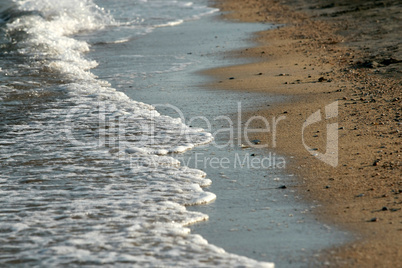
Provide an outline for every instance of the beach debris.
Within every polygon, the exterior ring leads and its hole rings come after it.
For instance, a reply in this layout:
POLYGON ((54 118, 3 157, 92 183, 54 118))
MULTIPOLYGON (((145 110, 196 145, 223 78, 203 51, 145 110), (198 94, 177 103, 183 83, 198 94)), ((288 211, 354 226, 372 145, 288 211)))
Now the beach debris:
POLYGON ((326 184, 325 189, 329 189, 330 187, 331 186, 327 185, 326 184))
POLYGON ((229 80, 234 80, 236 78, 234 77, 230 77, 229 80))
POLYGON ((380 220, 376 217, 375 217, 371 219, 370 218, 369 222, 377 222, 380 220))
POLYGON ((281 185, 283 186, 279 186, 278 189, 287 189, 287 186, 285 185, 281 185))
POLYGON ((397 63, 401 63, 402 61, 402 60, 395 59, 391 57, 392 58, 382 60, 380 63, 383 65, 387 66, 393 64, 397 63))
POLYGON ((327 79, 323 77, 320 77, 318 80, 318 82, 323 82, 327 81, 327 79))
POLYGON ((383 206, 381 210, 384 211, 388 211, 389 210, 388 207, 384 206, 384 208, 383 206))
POLYGON ((289 76, 291 75, 286 73, 282 73, 277 76, 289 76))
POLYGON ((373 166, 378 166, 380 162, 380 159, 376 159, 373 163, 373 166))
POLYGON ((259 72, 261 73, 256 74, 259 75, 263 75, 263 73, 259 72))
POLYGON ((261 140, 256 139, 251 141, 253 144, 260 144, 261 142, 261 140))
POLYGON ((357 197, 363 197, 365 194, 362 193, 356 196, 357 197))

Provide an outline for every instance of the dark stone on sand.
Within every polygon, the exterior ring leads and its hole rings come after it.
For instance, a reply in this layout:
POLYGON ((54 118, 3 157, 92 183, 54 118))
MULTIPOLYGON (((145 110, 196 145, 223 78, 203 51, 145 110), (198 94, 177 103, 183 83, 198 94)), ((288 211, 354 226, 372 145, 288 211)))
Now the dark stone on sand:
POLYGON ((380 62, 383 65, 387 66, 392 64, 401 63, 402 61, 402 60, 398 60, 393 58, 388 58, 390 59, 385 59, 380 62))
POLYGON ((378 218, 376 217, 373 218, 368 221, 371 222, 377 222, 378 220, 378 218))
POLYGON ((261 140, 256 139, 251 141, 251 142, 255 144, 260 144, 261 142, 261 140))
POLYGON ((382 207, 381 211, 382 210, 383 211, 388 211, 389 210, 386 206, 382 207))
POLYGON ((380 67, 380 64, 378 62, 374 61, 367 60, 367 61, 362 62, 360 61, 356 62, 356 67, 359 68, 375 68, 380 67))
POLYGON ((285 185, 281 185, 283 186, 279 186, 278 189, 287 189, 287 186, 285 185))
POLYGON ((229 80, 231 80, 235 79, 235 77, 230 77, 229 80))

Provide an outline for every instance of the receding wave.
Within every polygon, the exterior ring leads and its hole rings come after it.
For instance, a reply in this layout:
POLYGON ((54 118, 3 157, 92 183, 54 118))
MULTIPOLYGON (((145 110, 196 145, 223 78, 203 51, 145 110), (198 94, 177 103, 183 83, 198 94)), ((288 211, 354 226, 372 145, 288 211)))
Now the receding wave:
POLYGON ((3 83, 0 87, 0 114, 4 119, 0 125, 0 186, 0 231, 2 263, 47 266, 67 265, 132 264, 150 267, 161 266, 202 266, 221 265, 272 266, 227 253, 221 249, 207 243, 201 236, 192 234, 185 225, 209 219, 207 215, 186 210, 185 206, 207 203, 215 199, 215 195, 201 189, 211 183, 203 171, 183 167, 169 154, 184 151, 212 141, 212 136, 201 129, 188 127, 179 119, 161 115, 152 106, 129 99, 125 94, 110 87, 109 83, 98 79, 90 70, 98 65, 96 61, 86 58, 91 45, 73 36, 83 32, 94 31, 109 27, 119 27, 107 12, 89 0, 33 1, 26 0, 13 2, 3 0, 1 10, 2 30, 0 78, 3 83))

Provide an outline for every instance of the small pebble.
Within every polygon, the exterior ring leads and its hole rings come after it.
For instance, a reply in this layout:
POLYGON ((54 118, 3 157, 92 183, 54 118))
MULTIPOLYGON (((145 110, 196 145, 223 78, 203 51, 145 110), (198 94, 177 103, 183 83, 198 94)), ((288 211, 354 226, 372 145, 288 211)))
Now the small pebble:
POLYGON ((281 189, 287 189, 287 186, 285 185, 283 185, 277 188, 281 189))
POLYGON ((373 164, 373 166, 378 166, 380 161, 379 159, 376 159, 373 164))
POLYGON ((378 220, 378 218, 376 217, 373 218, 368 221, 371 222, 377 222, 378 220))

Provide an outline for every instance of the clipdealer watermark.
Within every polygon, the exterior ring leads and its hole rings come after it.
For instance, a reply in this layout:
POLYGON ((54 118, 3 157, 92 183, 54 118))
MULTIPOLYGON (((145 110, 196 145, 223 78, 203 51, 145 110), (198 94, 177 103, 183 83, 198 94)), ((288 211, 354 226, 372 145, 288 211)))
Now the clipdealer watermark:
POLYGON ((145 157, 140 159, 135 156, 129 156, 131 168, 138 168, 143 166, 157 168, 162 165, 175 166, 179 166, 179 162, 181 167, 189 167, 202 170, 213 169, 225 170, 226 169, 286 169, 286 162, 285 158, 272 152, 265 153, 267 154, 258 155, 247 153, 235 153, 224 157, 212 156, 208 156, 204 153, 195 153, 189 156, 185 157, 181 154, 176 154, 172 155, 172 158, 166 159, 163 162, 159 161, 158 157, 152 156, 145 157))
POLYGON ((274 153, 270 152, 267 154, 257 156, 250 154, 242 154, 236 153, 231 157, 206 157, 203 153, 198 153, 194 154, 194 167, 202 169, 210 168, 217 169, 263 169, 282 169, 286 168, 286 162, 284 157, 278 156, 274 153))
MULTIPOLYGON (((295 143, 300 142, 308 152, 320 161, 333 167, 338 166, 338 122, 326 124, 326 151, 322 153, 309 147, 305 140, 305 132, 315 124, 325 119, 334 121, 338 115, 338 102, 336 101, 325 106, 324 119, 321 114, 321 109, 311 114, 301 126, 292 126, 286 125, 286 115, 274 116, 270 119, 260 116, 254 116, 244 119, 240 101, 237 106, 237 117, 233 118, 222 115, 211 118, 200 116, 186 119, 184 113, 178 108, 169 104, 158 104, 153 106, 160 109, 170 110, 171 117, 175 120, 176 129, 172 130, 158 126, 160 116, 158 112, 150 113, 147 117, 121 112, 114 105, 99 103, 96 111, 91 110, 86 116, 80 109, 72 109, 67 117, 64 131, 68 140, 75 146, 85 146, 89 148, 110 148, 110 152, 118 152, 120 157, 130 161, 132 167, 139 166, 155 166, 162 165, 157 155, 163 155, 167 153, 173 159, 171 163, 164 163, 171 165, 178 165, 175 159, 179 159, 183 166, 191 166, 198 169, 214 168, 218 169, 241 168, 266 169, 282 169, 286 167, 285 158, 268 151, 262 154, 257 155, 247 152, 254 149, 276 148, 278 144, 278 138, 280 131, 288 131, 290 127, 301 127, 301 136, 299 140, 295 139, 295 143), (190 148, 195 135, 193 131, 188 131, 190 125, 197 125, 203 128, 204 133, 211 133, 215 139, 211 139, 207 145, 219 150, 237 147, 250 150, 244 150, 240 153, 227 154, 223 157, 211 156, 202 153, 198 153, 186 158, 168 148, 183 147, 183 143, 190 148), (256 142, 250 138, 256 134, 265 136, 266 143, 256 142), (155 149, 155 153, 150 156, 148 148, 158 148, 158 146, 165 149, 155 149), (260 128, 251 128, 255 121, 259 121, 260 128), (220 128, 213 127, 219 122, 220 128), (89 116, 91 122, 86 122, 89 116), (82 117, 84 122, 79 121, 82 117), (89 127, 93 132, 88 131, 89 127)), ((168 157, 163 160, 169 162, 168 157)))

